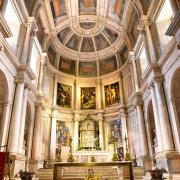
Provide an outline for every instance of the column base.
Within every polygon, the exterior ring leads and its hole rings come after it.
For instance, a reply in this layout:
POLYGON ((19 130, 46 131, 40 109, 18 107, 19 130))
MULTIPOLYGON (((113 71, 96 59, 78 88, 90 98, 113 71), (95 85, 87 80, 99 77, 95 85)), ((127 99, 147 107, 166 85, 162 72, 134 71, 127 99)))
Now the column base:
POLYGON ((43 160, 40 160, 32 159, 30 160, 28 165, 29 169, 30 172, 34 172, 36 175, 38 173, 38 169, 43 168, 43 160))
POLYGON ((180 173, 180 165, 179 167, 180 161, 180 153, 175 151, 170 151, 166 152, 163 152, 156 154, 155 159, 156 157, 156 163, 158 168, 164 168, 167 172, 168 173, 180 173))
POLYGON ((149 156, 145 156, 141 157, 138 157, 136 161, 137 161, 137 166, 143 167, 145 172, 152 169, 152 158, 149 156))
POLYGON ((11 162, 10 169, 10 176, 13 177, 19 177, 19 171, 22 170, 24 171, 25 169, 25 165, 26 159, 25 155, 21 154, 11 154, 11 152, 9 156, 10 158, 10 164, 11 162))

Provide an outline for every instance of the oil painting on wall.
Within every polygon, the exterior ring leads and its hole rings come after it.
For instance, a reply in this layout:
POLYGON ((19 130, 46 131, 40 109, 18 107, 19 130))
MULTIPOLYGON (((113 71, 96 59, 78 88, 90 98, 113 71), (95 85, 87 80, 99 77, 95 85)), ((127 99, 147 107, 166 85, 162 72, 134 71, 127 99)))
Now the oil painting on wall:
POLYGON ((61 107, 67 108, 71 108, 71 101, 72 91, 72 87, 70 86, 64 85, 60 83, 58 83, 57 86, 57 105, 61 107))
POLYGON ((66 7, 65 0, 53 0, 51 4, 51 7, 53 15, 54 18, 60 16, 67 15, 67 11, 66 7))
POLYGON ((96 12, 96 8, 97 0, 79 0, 79 10, 80 14, 95 14, 96 12))
POLYGON ((57 137, 56 135, 57 139, 56 141, 58 145, 63 146, 68 146, 70 143, 70 137, 71 139, 70 130, 70 124, 66 123, 68 122, 61 121, 57 121, 56 131, 57 137))
POLYGON ((94 62, 80 62, 79 65, 79 76, 84 77, 92 77, 97 75, 97 68, 95 60, 94 62))
POLYGON ((115 140, 116 142, 117 147, 121 147, 123 142, 122 131, 122 125, 121 120, 113 120, 115 121, 111 121, 110 124, 110 131, 109 142, 110 144, 114 143, 115 140))
POLYGON ((116 58, 117 57, 113 56, 107 59, 104 59, 99 61, 100 63, 100 75, 102 75, 113 72, 114 71, 117 69, 117 65, 116 58))
POLYGON ((108 107, 120 102, 120 97, 119 86, 119 82, 116 82, 118 83, 114 83, 109 85, 104 86, 105 98, 105 106, 108 107))
POLYGON ((95 87, 84 87, 82 88, 81 89, 81 109, 95 109, 96 107, 96 98, 95 87))
POLYGON ((62 56, 61 55, 59 66, 59 70, 65 73, 72 74, 70 75, 75 75, 75 70, 76 62, 73 60, 68 59, 62 56))

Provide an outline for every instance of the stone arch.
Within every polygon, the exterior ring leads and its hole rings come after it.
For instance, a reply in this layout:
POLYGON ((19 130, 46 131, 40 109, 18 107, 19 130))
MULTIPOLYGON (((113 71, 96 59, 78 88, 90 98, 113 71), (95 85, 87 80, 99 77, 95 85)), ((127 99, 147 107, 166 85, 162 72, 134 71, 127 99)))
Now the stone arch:
POLYGON ((0 69, 0 145, 6 145, 6 142, 8 130, 8 116, 9 114, 8 109, 9 93, 9 87, 7 79, 8 79, 4 71, 0 69))
POLYGON ((174 72, 172 76, 171 82, 170 85, 170 93, 171 97, 169 105, 170 107, 171 118, 173 127, 173 137, 174 135, 176 149, 180 150, 180 67, 178 67, 174 72))

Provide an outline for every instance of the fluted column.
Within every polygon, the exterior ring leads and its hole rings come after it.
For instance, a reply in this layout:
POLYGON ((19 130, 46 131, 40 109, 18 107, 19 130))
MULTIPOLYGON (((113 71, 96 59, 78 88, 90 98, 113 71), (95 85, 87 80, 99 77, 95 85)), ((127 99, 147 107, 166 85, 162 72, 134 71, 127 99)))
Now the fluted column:
POLYGON ((122 77, 120 73, 119 76, 119 85, 120 93, 119 91, 120 95, 119 93, 120 97, 120 103, 123 107, 125 105, 124 100, 124 95, 123 86, 122 77))
POLYGON ((20 128, 21 119, 22 107, 23 102, 24 86, 24 80, 17 80, 17 84, 16 86, 14 102, 13 106, 11 122, 10 130, 9 135, 8 145, 9 151, 13 153, 17 153, 18 151, 19 136, 20 128))
POLYGON ((24 47, 22 51, 21 62, 22 64, 26 64, 27 62, 27 60, 29 48, 31 36, 31 32, 34 19, 35 18, 31 17, 27 20, 29 21, 26 23, 26 30, 24 42, 23 47, 24 47))
POLYGON ((54 111, 52 115, 51 126, 51 131, 50 146, 50 158, 51 160, 55 160, 56 154, 56 121, 57 121, 56 117, 56 113, 54 111))
POLYGON ((27 107, 27 103, 28 91, 28 84, 25 84, 24 90, 23 101, 22 109, 21 118, 20 130, 19 139, 18 151, 19 153, 23 153, 23 151, 24 143, 23 145, 24 140, 24 136, 25 124, 26 116, 27 110, 26 112, 27 107))
POLYGON ((105 143, 104 140, 104 124, 103 120, 102 113, 99 113, 97 119, 98 117, 99 127, 99 143, 102 150, 104 150, 105 149, 104 144, 105 143))
POLYGON ((41 155, 42 141, 42 115, 43 111, 42 113, 43 106, 42 103, 37 103, 36 106, 35 118, 34 127, 33 145, 32 154, 32 158, 36 160, 40 160, 41 159, 41 155))
POLYGON ((158 144, 158 151, 161 151, 159 152, 163 151, 164 148, 163 147, 162 133, 161 130, 160 119, 158 111, 158 107, 157 102, 155 91, 154 84, 151 82, 149 85, 149 86, 151 93, 152 102, 153 108, 154 118, 155 122, 156 132, 158 144))
POLYGON ((79 138, 79 121, 80 119, 79 112, 75 112, 74 117, 74 130, 73 143, 73 147, 74 151, 78 150, 79 138))
POLYGON ((172 135, 171 126, 168 113, 165 97, 162 83, 162 79, 158 79, 160 78, 156 79, 155 79, 154 83, 155 87, 155 91, 157 100, 158 109, 160 120, 161 129, 162 133, 164 148, 165 152, 166 151, 174 150, 174 147, 172 135))

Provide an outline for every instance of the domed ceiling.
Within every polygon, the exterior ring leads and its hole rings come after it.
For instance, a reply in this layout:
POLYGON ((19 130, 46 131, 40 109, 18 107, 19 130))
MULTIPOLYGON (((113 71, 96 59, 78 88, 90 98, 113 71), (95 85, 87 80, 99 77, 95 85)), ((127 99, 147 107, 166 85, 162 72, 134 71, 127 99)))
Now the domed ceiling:
POLYGON ((57 68, 61 72, 79 77, 91 77, 102 76, 107 74, 118 70, 126 61, 128 54, 128 48, 129 46, 125 30, 126 21, 129 21, 129 18, 125 18, 127 15, 127 11, 125 14, 125 5, 131 2, 129 0, 52 0, 50 3, 55 26, 57 34, 51 41, 48 54, 51 64, 57 68))

